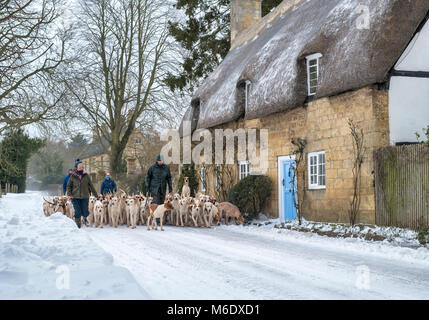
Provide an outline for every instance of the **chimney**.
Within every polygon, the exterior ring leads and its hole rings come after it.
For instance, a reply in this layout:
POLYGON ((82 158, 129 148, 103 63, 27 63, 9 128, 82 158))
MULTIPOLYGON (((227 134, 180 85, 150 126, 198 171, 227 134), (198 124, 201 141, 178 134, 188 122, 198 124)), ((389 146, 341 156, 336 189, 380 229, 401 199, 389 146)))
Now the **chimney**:
POLYGON ((237 35, 242 31, 249 27, 253 24, 257 22, 261 19, 261 13, 262 11, 261 6, 262 0, 231 0, 231 44, 237 35))

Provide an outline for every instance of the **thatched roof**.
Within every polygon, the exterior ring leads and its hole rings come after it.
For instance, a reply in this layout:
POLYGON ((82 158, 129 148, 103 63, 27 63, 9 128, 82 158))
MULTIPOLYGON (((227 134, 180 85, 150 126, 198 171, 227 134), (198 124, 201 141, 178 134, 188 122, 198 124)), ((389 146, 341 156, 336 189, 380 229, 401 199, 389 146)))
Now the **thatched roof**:
MULTIPOLYGON (((221 64, 205 81, 195 94, 192 101, 202 100, 198 119, 198 128, 208 128, 235 120, 240 116, 242 107, 237 98, 237 84, 244 80, 250 80, 252 84, 248 108, 245 112, 245 119, 252 119, 304 105, 307 98, 306 66, 305 57, 314 53, 322 53, 319 84, 316 99, 386 81, 389 72, 406 48, 418 27, 429 11, 429 0, 302 0, 271 22, 251 41, 232 49, 221 64), (357 21, 363 12, 356 9, 361 5, 368 6, 370 14, 370 29, 357 29, 357 21)), ((184 121, 192 118, 193 110, 191 106, 185 114, 184 121)))

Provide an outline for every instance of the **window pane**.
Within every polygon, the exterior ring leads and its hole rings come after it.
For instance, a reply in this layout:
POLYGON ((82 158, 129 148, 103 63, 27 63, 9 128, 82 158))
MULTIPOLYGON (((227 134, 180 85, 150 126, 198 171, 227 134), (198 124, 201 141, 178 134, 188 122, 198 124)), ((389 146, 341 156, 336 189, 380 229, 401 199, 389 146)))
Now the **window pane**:
POLYGON ((317 64, 317 59, 312 59, 314 60, 310 60, 309 63, 310 66, 316 66, 317 64))

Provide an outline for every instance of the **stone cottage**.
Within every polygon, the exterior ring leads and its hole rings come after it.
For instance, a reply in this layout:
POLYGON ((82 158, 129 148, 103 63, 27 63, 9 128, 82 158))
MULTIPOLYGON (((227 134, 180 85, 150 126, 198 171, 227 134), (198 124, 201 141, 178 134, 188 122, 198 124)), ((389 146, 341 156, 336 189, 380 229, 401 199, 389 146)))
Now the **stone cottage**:
MULTIPOLYGON (((348 211, 353 193, 353 143, 348 124, 350 118, 364 133, 365 156, 362 169, 361 202, 358 222, 375 223, 374 175, 373 151, 384 146, 416 142, 416 132, 429 125, 429 45, 428 0, 285 0, 273 11, 261 19, 261 0, 232 0, 231 5, 231 50, 222 63, 204 82, 196 92, 183 120, 192 121, 192 130, 224 128, 268 129, 269 166, 267 174, 275 184, 266 211, 268 215, 286 220, 293 219, 296 214, 292 201, 288 169, 295 161, 292 138, 306 138, 305 161, 307 173, 304 181, 297 181, 305 184, 305 200, 302 214, 308 220, 340 222, 348 221, 348 211)), ((252 173, 252 163, 245 161, 236 164, 235 182, 252 173)), ((206 179, 217 180, 208 176, 204 164, 200 169, 203 189, 211 193, 217 183, 206 183, 206 179)))

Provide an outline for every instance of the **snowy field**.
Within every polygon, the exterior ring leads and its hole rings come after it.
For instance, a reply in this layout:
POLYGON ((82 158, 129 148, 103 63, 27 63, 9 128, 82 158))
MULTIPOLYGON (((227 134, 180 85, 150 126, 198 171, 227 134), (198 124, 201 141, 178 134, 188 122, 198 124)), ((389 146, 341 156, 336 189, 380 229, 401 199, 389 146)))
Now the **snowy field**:
POLYGON ((0 200, 0 298, 79 298, 102 299, 108 298, 197 299, 429 299, 429 250, 424 248, 414 249, 400 247, 379 242, 373 243, 359 239, 340 239, 324 237, 314 234, 263 227, 223 226, 206 229, 166 227, 166 232, 148 230, 139 225, 135 231, 125 227, 97 229, 85 228, 78 230, 70 220, 61 216, 43 217, 41 194, 36 191, 23 195, 10 195, 0 200), (70 290, 56 290, 56 268, 61 265, 70 266, 70 290))

